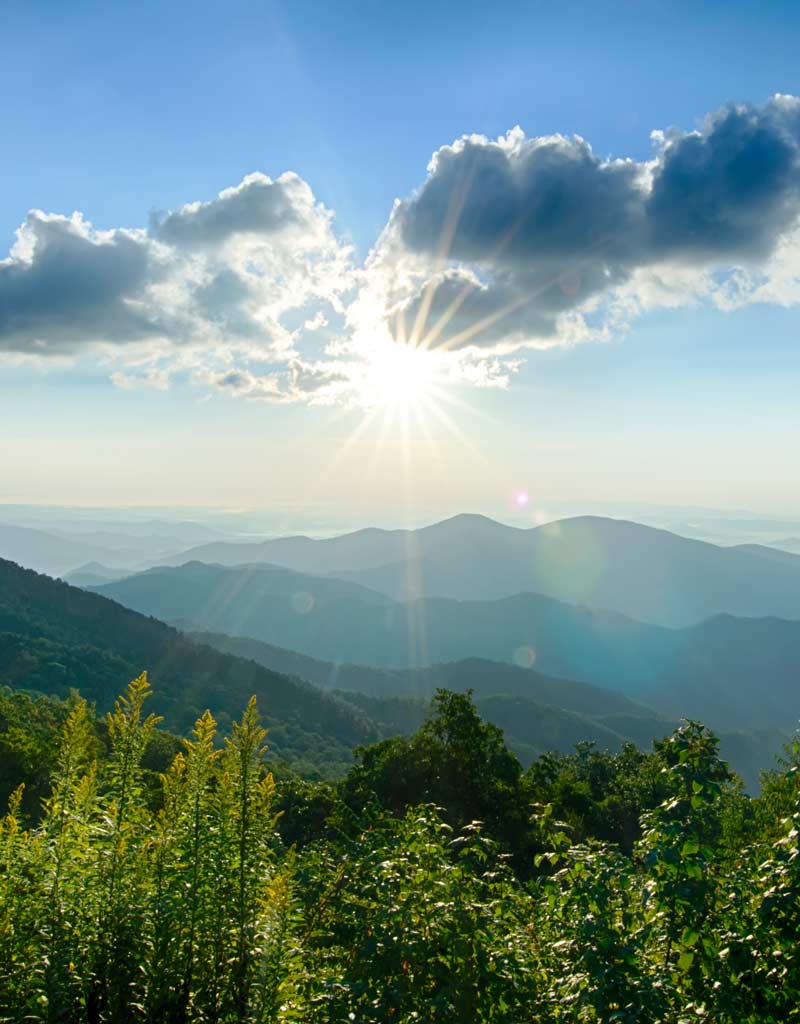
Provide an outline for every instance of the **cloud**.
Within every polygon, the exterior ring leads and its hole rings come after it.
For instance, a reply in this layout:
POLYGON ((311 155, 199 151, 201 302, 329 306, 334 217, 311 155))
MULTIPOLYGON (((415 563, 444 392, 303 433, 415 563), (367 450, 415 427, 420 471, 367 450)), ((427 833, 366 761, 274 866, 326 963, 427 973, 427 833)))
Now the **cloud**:
POLYGON ((206 381, 214 387, 241 397, 260 399, 278 400, 282 394, 280 377, 276 374, 255 374, 248 370, 240 370, 236 369, 220 374, 206 376, 206 381))
POLYGON ((217 393, 274 402, 345 403, 357 401, 372 360, 391 341, 437 350, 441 372, 472 387, 507 387, 520 365, 519 350, 607 338, 649 309, 703 300, 731 310, 751 302, 800 303, 800 99, 778 95, 759 107, 734 104, 712 114, 694 131, 655 131, 651 159, 640 161, 599 156, 582 137, 528 137, 517 127, 495 140, 468 135, 436 151, 420 188, 395 204, 385 227, 363 266, 354 266, 352 250, 335 232, 333 217, 299 176, 252 174, 208 201, 193 202, 151 218, 148 228, 98 229, 82 216, 29 212, 6 259, 0 261, 0 351, 8 359, 64 360, 89 350, 105 359, 117 386, 166 388, 176 379, 192 381, 217 393))
POLYGON ((309 187, 294 174, 285 174, 275 182, 263 175, 251 175, 210 202, 191 204, 152 222, 148 230, 98 230, 78 213, 69 217, 32 211, 18 231, 16 242, 8 258, 0 262, 0 350, 54 355, 77 352, 91 345, 124 346, 160 343, 167 346, 227 347, 283 357, 292 350, 293 338, 281 319, 292 310, 302 310, 319 326, 322 306, 339 308, 339 294, 350 285, 350 250, 334 236, 331 213, 315 200, 309 187))
POLYGON ((380 297, 393 335, 416 343, 456 348, 482 347, 500 351, 559 342, 593 332, 583 316, 648 271, 663 281, 676 274, 685 285, 687 268, 701 287, 706 287, 708 273, 752 268, 772 255, 800 216, 800 100, 778 95, 762 107, 730 106, 710 116, 697 131, 654 133, 654 159, 644 162, 600 158, 581 137, 527 138, 518 127, 494 142, 482 136, 466 136, 434 154, 425 182, 415 194, 397 204, 369 262, 370 289, 380 297))
POLYGON ((147 240, 141 232, 123 231, 96 232, 78 215, 63 217, 32 211, 18 233, 17 245, 9 258, 0 262, 0 350, 49 353, 75 349, 88 341, 103 340, 120 344, 153 336, 159 328, 140 304, 149 280, 157 270, 151 263, 147 240))
POLYGON ((711 117, 701 131, 668 135, 653 170, 652 185, 645 203, 646 246, 644 258, 699 262, 731 261, 768 255, 800 211, 800 120, 800 100, 780 96, 761 108, 730 107, 711 117))
POLYGON ((354 401, 355 374, 352 366, 346 363, 323 362, 309 363, 294 358, 284 369, 258 372, 245 368, 232 369, 219 373, 200 373, 197 379, 217 390, 239 397, 283 404, 305 401, 311 404, 325 405, 343 401, 354 401))
POLYGON ((145 388, 166 391, 170 386, 170 374, 168 370, 151 367, 139 372, 113 371, 110 376, 112 382, 118 387, 125 390, 133 390, 137 388, 145 388))
POLYGON ((150 228, 158 238, 168 244, 191 248, 217 246, 236 236, 272 236, 292 229, 302 237, 304 233, 313 232, 319 213, 309 186, 296 174, 286 173, 274 181, 265 175, 257 173, 246 177, 238 186, 224 190, 214 201, 189 203, 162 218, 154 217, 150 228))

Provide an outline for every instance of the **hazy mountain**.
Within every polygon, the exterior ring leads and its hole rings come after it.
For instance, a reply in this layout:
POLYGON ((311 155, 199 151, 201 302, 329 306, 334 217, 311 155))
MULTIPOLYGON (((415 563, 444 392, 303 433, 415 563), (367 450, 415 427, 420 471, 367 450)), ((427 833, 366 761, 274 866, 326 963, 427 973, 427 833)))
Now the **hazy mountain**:
POLYGON ((743 545, 737 545, 734 550, 742 551, 757 555, 775 562, 790 566, 800 570, 800 554, 776 547, 759 544, 745 544, 743 545))
POLYGON ((126 545, 135 538, 150 543, 157 543, 174 549, 180 545, 204 543, 227 538, 231 540, 231 535, 203 524, 189 520, 175 520, 153 519, 141 520, 89 518, 82 518, 78 520, 59 521, 51 528, 61 533, 75 533, 85 537, 91 535, 101 539, 111 539, 112 545, 117 547, 120 542, 116 538, 123 538, 126 545))
MULTIPOLYGON (((678 722, 610 689, 544 675, 534 670, 476 658, 419 669, 393 670, 346 664, 337 665, 248 638, 199 632, 191 637, 227 652, 249 658, 276 670, 300 677, 334 691, 364 712, 384 733, 412 733, 427 717, 430 696, 440 687, 456 691, 472 690, 481 716, 504 729, 507 741, 526 765, 545 750, 570 751, 578 741, 593 741, 603 748, 616 750, 629 741, 644 749, 674 729, 678 722)), ((785 732, 774 728, 763 730, 741 730, 720 735, 722 755, 741 773, 750 791, 757 791, 760 770, 770 766, 788 738, 785 732)))
MULTIPOLYGON (((481 717, 504 729, 506 741, 525 766, 546 751, 571 752, 579 742, 595 742, 600 749, 619 750, 626 741, 648 750, 654 742, 675 729, 679 723, 657 715, 589 715, 550 705, 526 697, 497 694, 474 699, 481 717)), ((777 729, 756 731, 748 730, 720 734, 720 753, 741 776, 750 792, 758 792, 760 771, 773 766, 785 743, 786 736, 777 729)), ((411 733, 421 725, 428 713, 428 701, 411 698, 379 698, 347 692, 343 696, 387 732, 411 733)))
POLYGON ((0 523, 33 528, 60 535, 67 534, 87 535, 92 533, 105 534, 112 537, 158 537, 176 539, 183 545, 198 544, 218 539, 234 539, 242 532, 238 529, 221 529, 198 520, 173 518, 169 515, 162 517, 149 515, 139 507, 90 508, 53 505, 0 503, 0 523))
MULTIPOLYGON (((269 727, 273 754, 291 761, 305 770, 341 771, 350 760, 350 747, 408 727, 419 718, 424 701, 390 697, 372 697, 381 707, 371 718, 361 697, 328 695, 302 679, 277 673, 249 660, 195 642, 155 619, 147 618, 106 599, 0 560, 0 683, 35 691, 66 695, 73 686, 104 710, 132 676, 147 667, 156 691, 153 706, 174 730, 185 732, 204 707, 211 707, 225 726, 254 692, 269 727)), ((566 749, 579 739, 593 739, 604 746, 614 747, 629 739, 645 746, 655 737, 669 732, 673 723, 617 694, 573 681, 549 678, 537 672, 472 660, 458 665, 437 665, 425 672, 391 673, 350 666, 342 678, 350 685, 362 674, 372 674, 374 688, 384 692, 410 678, 419 695, 440 684, 455 689, 482 688, 478 703, 483 715, 508 730, 510 741, 526 760, 544 749, 566 749)), ((753 785, 756 767, 767 765, 777 742, 771 733, 765 740, 751 733, 737 737, 735 765, 753 785)), ((382 608, 386 599, 362 601, 360 610, 382 608)), ((322 605, 326 613, 337 606, 331 595, 322 605)), ((723 751, 731 743, 723 736, 723 751)))
POLYGON ((318 640, 324 652, 329 644, 336 644, 336 632, 341 629, 358 632, 366 623, 365 614, 382 623, 386 615, 393 615, 397 605, 389 598, 361 586, 337 579, 312 577, 279 567, 267 565, 228 567, 191 562, 179 567, 159 567, 93 589, 130 607, 181 626, 247 635, 303 650, 303 638, 326 625, 331 631, 328 636, 319 635, 318 640))
POLYGON ((529 668, 478 658, 470 658, 423 668, 390 669, 360 665, 331 663, 246 637, 206 632, 187 634, 193 639, 229 653, 248 658, 276 671, 299 676, 323 688, 357 692, 377 697, 412 697, 427 701, 438 688, 457 690, 471 689, 477 697, 503 694, 523 697, 564 709, 591 715, 625 714, 652 717, 655 713, 650 709, 613 690, 577 681, 551 677, 529 668))
POLYGON ((112 573, 119 568, 129 571, 137 570, 181 547, 179 538, 129 536, 125 534, 106 531, 80 532, 52 532, 30 527, 0 523, 0 556, 28 568, 55 576, 62 576, 88 563, 97 563, 111 568, 112 573))
POLYGON ((774 547, 794 553, 800 553, 800 537, 787 537, 774 542, 774 547))
POLYGON ((424 597, 449 597, 461 600, 492 600, 527 591, 566 601, 612 610, 661 625, 686 626, 723 612, 740 616, 776 616, 800 619, 800 565, 787 559, 767 557, 749 547, 722 547, 627 521, 595 517, 567 519, 526 530, 505 526, 481 516, 463 515, 414 531, 368 529, 329 539, 292 537, 251 544, 215 543, 198 547, 167 561, 174 566, 191 559, 226 565, 266 562, 317 575, 335 575, 402 601, 424 597))
POLYGON ((115 569, 104 565, 96 561, 92 561, 63 575, 64 581, 74 586, 86 588, 118 580, 130 574, 130 570, 124 569, 115 569))
POLYGON ((29 568, 56 576, 63 576, 93 561, 108 567, 139 571, 183 549, 189 544, 226 536, 221 532, 190 521, 141 520, 133 521, 98 518, 87 512, 46 507, 0 506, 0 556, 29 568))
POLYGON ((156 569, 101 587, 97 591, 140 611, 192 628, 248 636, 333 662, 398 668, 456 661, 470 657, 535 666, 545 674, 611 688, 673 717, 694 716, 723 729, 762 728, 792 729, 800 713, 800 622, 773 619, 740 619, 721 615, 693 627, 677 630, 641 623, 616 613, 575 606, 531 593, 493 601, 456 601, 442 598, 400 604, 356 584, 263 566, 232 568, 192 563, 182 567, 156 569))
POLYGON ((114 560, 114 552, 88 543, 77 537, 67 538, 33 528, 0 523, 0 558, 4 558, 40 572, 58 576, 78 565, 97 560, 114 560))
MULTIPOLYGON (((549 750, 569 752, 580 742, 590 741, 605 749, 617 750, 626 742, 634 742, 632 738, 606 722, 603 717, 577 712, 525 696, 496 693, 490 695, 473 697, 476 707, 483 718, 503 729, 508 743, 526 765, 536 757, 549 750)), ((387 732, 411 733, 425 721, 429 710, 429 701, 417 698, 383 698, 347 691, 341 695, 387 732)), ((640 718, 634 731, 648 738, 639 745, 647 749, 653 740, 669 734, 678 723, 652 713, 648 716, 640 718)), ((450 687, 461 691, 467 687, 450 687)))
POLYGON ((0 682, 14 687, 65 696, 73 686, 104 711, 134 676, 147 669, 154 689, 153 710, 165 716, 166 727, 185 734, 205 708, 210 708, 223 725, 238 717, 252 693, 257 696, 263 717, 270 728, 270 742, 274 755, 301 764, 306 771, 315 766, 339 772, 351 761, 351 746, 376 739, 380 733, 359 711, 304 681, 275 673, 253 662, 194 643, 168 625, 136 613, 102 597, 0 560, 0 682))

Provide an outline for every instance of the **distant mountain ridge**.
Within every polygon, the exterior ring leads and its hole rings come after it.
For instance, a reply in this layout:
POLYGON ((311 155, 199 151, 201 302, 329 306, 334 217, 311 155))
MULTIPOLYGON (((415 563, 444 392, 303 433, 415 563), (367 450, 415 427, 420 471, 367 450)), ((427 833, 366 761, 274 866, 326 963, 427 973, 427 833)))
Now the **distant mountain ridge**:
POLYGON ((34 570, 54 576, 63 576, 86 564, 97 563, 129 571, 139 570, 181 548, 181 542, 176 538, 157 536, 138 536, 106 531, 93 531, 85 533, 74 531, 58 532, 0 522, 0 557, 34 570))
MULTIPOLYGON (((120 570, 139 571, 191 544, 227 537, 223 533, 189 521, 166 522, 158 520, 116 523, 112 520, 82 519, 42 519, 22 522, 7 519, 9 511, 0 505, 0 557, 34 570, 54 576, 71 575, 87 564, 97 563, 120 570)), ((17 514, 24 515, 24 509, 20 509, 17 514)))
POLYGON ((63 575, 64 581, 74 586, 86 588, 100 585, 120 579, 131 574, 131 570, 125 569, 115 569, 94 561, 85 564, 63 575))
POLYGON ((480 515, 461 515, 415 531, 368 529, 320 540, 299 536, 246 544, 220 542, 195 547, 162 563, 175 566, 192 560, 228 566, 267 563, 318 576, 334 576, 363 585, 396 600, 443 597, 459 600, 496 600, 524 592, 537 593, 569 603, 616 611, 643 621, 675 627, 690 626, 721 612, 743 617, 773 616, 800 619, 800 562, 758 545, 723 547, 628 521, 589 516, 562 520, 527 529, 506 526, 480 515))
POLYGON ((262 566, 235 568, 191 563, 185 566, 155 569, 97 588, 99 592, 142 612, 193 629, 247 636, 327 661, 398 669, 478 658, 533 665, 544 674, 610 688, 673 717, 696 717, 723 729, 774 728, 792 731, 800 713, 800 622, 772 618, 750 619, 721 615, 686 629, 670 629, 639 622, 617 613, 572 605, 529 592, 494 601, 458 601, 437 598, 403 604, 353 583, 262 566))
POLYGON ((113 553, 105 549, 100 550, 96 545, 87 544, 78 537, 66 538, 39 529, 0 523, 0 558, 7 558, 39 572, 45 572, 51 575, 58 576, 76 566, 104 557, 113 560, 113 553))

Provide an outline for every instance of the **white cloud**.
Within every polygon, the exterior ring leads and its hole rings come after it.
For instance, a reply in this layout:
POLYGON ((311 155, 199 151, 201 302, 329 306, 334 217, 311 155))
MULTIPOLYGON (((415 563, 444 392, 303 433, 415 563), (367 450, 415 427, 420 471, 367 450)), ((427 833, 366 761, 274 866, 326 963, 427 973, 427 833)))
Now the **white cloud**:
POLYGON ((730 310, 755 301, 791 305, 800 300, 800 99, 778 95, 761 107, 731 106, 715 113, 696 132, 654 131, 653 158, 644 162, 599 158, 581 137, 527 138, 518 127, 496 140, 468 135, 435 152, 419 190, 395 204, 388 222, 363 267, 354 266, 352 250, 335 233, 332 215, 297 174, 252 174, 210 201, 194 202, 152 218, 147 229, 97 229, 80 214, 64 216, 31 210, 0 270, 0 353, 7 359, 57 363, 90 349, 106 363, 116 386, 166 388, 176 379, 193 381, 218 393, 273 402, 350 403, 363 400, 365 369, 386 344, 429 347, 450 380, 477 387, 508 387, 520 366, 520 350, 606 339, 652 308, 709 302, 730 310))

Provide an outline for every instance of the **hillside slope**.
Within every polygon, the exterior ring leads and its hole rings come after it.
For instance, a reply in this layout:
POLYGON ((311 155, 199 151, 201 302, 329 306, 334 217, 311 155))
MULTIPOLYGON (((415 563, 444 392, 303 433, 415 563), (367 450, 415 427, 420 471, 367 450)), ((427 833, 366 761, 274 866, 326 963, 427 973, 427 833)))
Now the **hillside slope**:
POLYGON ((376 738, 376 729, 355 709, 301 680, 270 671, 254 662, 194 643, 166 624, 136 613, 112 601, 0 560, 0 683, 39 692, 65 695, 73 687, 105 710, 132 677, 147 669, 154 689, 153 709, 164 716, 166 726, 186 734, 202 710, 209 707, 224 726, 239 715, 251 695, 256 694, 264 719, 270 727, 270 742, 275 756, 285 758, 309 769, 340 770, 350 762, 350 748, 376 738))

